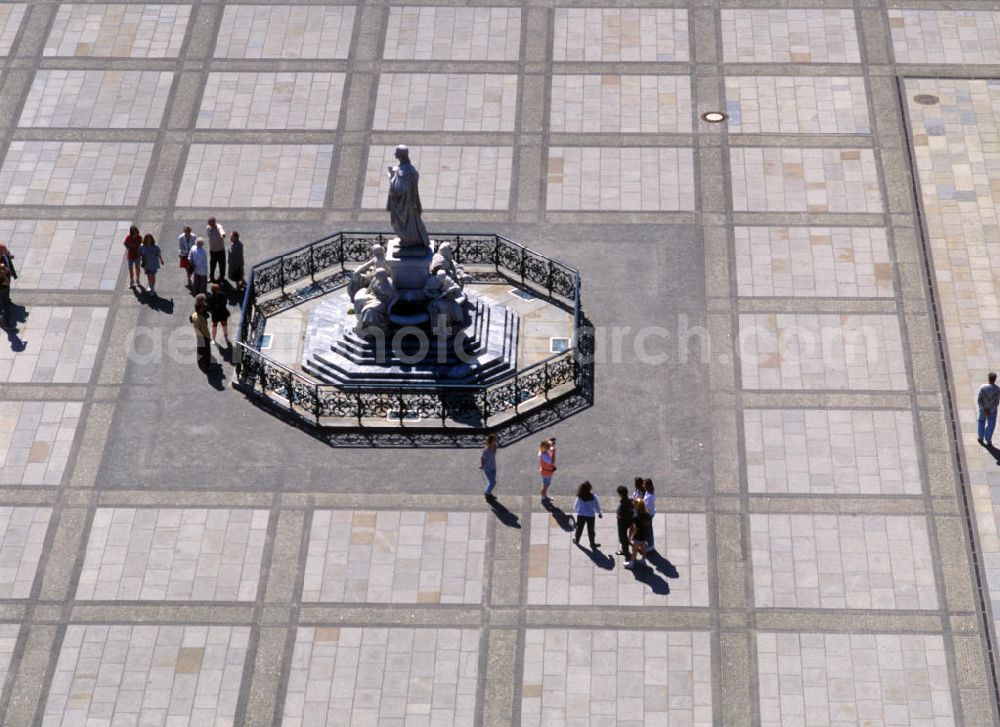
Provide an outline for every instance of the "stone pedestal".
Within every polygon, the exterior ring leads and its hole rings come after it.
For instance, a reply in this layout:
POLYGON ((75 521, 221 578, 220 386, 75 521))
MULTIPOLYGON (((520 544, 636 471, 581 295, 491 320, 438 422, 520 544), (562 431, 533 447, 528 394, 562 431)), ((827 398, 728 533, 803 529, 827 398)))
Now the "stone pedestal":
POLYGON ((399 238, 392 238, 388 243, 386 253, 386 261, 390 269, 390 275, 398 291, 422 290, 428 276, 433 253, 429 247, 424 249, 423 253, 417 254, 412 250, 400 250, 399 238))

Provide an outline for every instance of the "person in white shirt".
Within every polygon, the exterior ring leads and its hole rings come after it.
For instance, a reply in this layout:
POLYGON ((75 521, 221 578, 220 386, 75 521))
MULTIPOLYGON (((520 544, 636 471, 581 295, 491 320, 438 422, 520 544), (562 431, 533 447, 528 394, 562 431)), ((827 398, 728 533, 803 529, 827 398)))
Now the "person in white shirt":
POLYGON ((209 278, 211 282, 223 282, 226 272, 226 254, 225 245, 226 233, 223 227, 217 223, 216 219, 213 217, 208 220, 205 236, 207 240, 209 255, 209 278), (218 277, 216 277, 216 266, 218 266, 218 277))
POLYGON ((189 262, 189 256, 191 249, 194 245, 196 239, 191 230, 191 226, 185 226, 183 232, 178 238, 178 254, 180 267, 185 270, 187 277, 187 286, 189 289, 192 285, 192 279, 193 271, 189 262))
POLYGON ((645 479, 643 483, 643 501, 650 518, 650 525, 649 538, 647 542, 647 552, 655 550, 652 522, 656 514, 656 503, 655 488, 651 479, 645 479))
POLYGON ((595 550, 601 546, 595 540, 595 515, 602 518, 603 516, 599 500, 593 491, 590 481, 585 481, 579 487, 574 504, 574 511, 576 515, 576 527, 574 541, 578 546, 584 527, 586 526, 590 542, 591 550, 595 550))
POLYGON ((205 295, 207 290, 208 266, 208 254, 204 247, 204 238, 198 237, 195 241, 195 246, 189 251, 189 263, 193 272, 193 291, 195 295, 205 295))

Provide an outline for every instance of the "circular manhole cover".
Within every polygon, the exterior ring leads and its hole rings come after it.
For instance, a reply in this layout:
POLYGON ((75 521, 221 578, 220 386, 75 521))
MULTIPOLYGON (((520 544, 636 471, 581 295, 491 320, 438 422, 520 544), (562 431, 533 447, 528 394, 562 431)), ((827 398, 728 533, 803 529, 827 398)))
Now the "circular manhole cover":
POLYGON ((728 117, 726 114, 720 111, 708 111, 701 115, 702 120, 711 123, 719 123, 725 121, 728 117))
POLYGON ((929 94, 918 94, 913 99, 915 103, 922 105, 934 105, 938 104, 940 100, 937 96, 929 94))

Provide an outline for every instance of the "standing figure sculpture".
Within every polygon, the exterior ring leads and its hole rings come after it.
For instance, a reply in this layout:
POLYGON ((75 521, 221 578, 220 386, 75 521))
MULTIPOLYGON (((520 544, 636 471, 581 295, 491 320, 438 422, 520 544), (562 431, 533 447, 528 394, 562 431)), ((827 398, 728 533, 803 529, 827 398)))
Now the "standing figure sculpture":
POLYGON ((419 175, 416 168, 410 163, 408 148, 403 144, 396 147, 395 154, 398 164, 387 169, 390 180, 386 209, 390 214, 391 225, 400 241, 400 253, 409 256, 423 255, 429 246, 429 237, 421 218, 422 210, 418 188, 419 175))
POLYGON ((372 281, 367 288, 357 293, 354 297, 354 303, 357 320, 355 332, 364 336, 366 329, 379 329, 386 330, 389 325, 389 309, 398 297, 396 288, 386 269, 378 268, 374 273, 372 281))

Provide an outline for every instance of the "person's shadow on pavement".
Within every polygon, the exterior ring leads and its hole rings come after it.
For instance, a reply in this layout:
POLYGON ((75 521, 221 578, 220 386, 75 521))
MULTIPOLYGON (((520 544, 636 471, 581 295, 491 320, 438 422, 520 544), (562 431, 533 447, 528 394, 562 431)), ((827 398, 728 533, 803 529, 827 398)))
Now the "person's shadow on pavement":
POLYGON ((655 570, 648 565, 646 561, 641 560, 636 562, 635 566, 631 571, 635 579, 649 586, 652 592, 659 595, 667 595, 670 591, 667 581, 660 577, 655 570))
POLYGON ((598 548, 588 549, 578 543, 575 543, 576 547, 587 555, 597 567, 606 570, 612 570, 614 567, 614 558, 609 555, 605 554, 598 548))
POLYGON ((573 519, 570 517, 550 500, 543 502, 543 507, 551 514, 561 529, 567 532, 573 532, 574 528, 573 519))
POLYGON ((12 351, 16 353, 26 350, 27 346, 27 342, 20 338, 18 325, 27 321, 29 315, 27 309, 21 305, 11 303, 8 309, 9 325, 4 325, 3 328, 7 334, 8 341, 12 351))
POLYGON ((505 526, 517 529, 521 528, 519 518, 511 511, 498 501, 496 497, 492 495, 487 495, 486 499, 495 517, 505 526))
POLYGON ((1000 466, 1000 449, 999 449, 992 445, 984 445, 983 446, 994 458, 998 466, 1000 466))
POLYGON ((174 304, 173 299, 163 298, 145 291, 136 295, 137 299, 151 309, 169 315, 174 314, 174 304))
POLYGON ((679 578, 679 573, 674 565, 657 551, 653 550, 646 555, 646 561, 651 564, 654 568, 666 577, 670 579, 675 579, 679 578))

